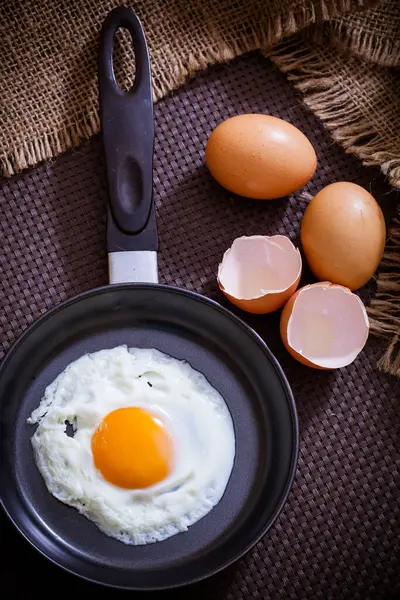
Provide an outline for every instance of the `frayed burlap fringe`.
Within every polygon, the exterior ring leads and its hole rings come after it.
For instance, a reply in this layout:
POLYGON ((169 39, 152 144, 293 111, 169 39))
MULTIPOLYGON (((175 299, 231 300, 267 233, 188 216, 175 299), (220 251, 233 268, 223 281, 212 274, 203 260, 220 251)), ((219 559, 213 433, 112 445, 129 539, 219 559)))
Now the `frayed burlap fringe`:
POLYGON ((331 46, 335 46, 342 51, 354 53, 370 62, 387 67, 395 67, 399 65, 400 61, 400 44, 398 40, 396 45, 390 37, 382 37, 378 38, 373 32, 349 27, 346 22, 336 21, 331 23, 325 24, 315 27, 313 34, 313 39, 318 43, 322 43, 323 40, 327 40, 331 46))
POLYGON ((383 371, 398 377, 400 377, 400 339, 398 335, 395 335, 392 340, 384 355, 378 363, 378 368, 383 371))
POLYGON ((352 11, 329 20, 329 22, 319 23, 312 29, 312 38, 318 43, 329 43, 330 46, 357 56, 370 63, 386 67, 393 67, 400 66, 400 7, 399 0, 379 0, 379 2, 360 12, 352 11))
MULTIPOLYGON (((303 0, 292 8, 289 1, 266 4, 259 2, 238 4, 233 7, 229 1, 220 0, 217 7, 205 2, 194 2, 186 4, 186 10, 192 11, 192 19, 199 24, 197 31, 203 30, 204 39, 194 39, 191 46, 172 46, 169 39, 157 37, 157 47, 153 49, 149 38, 152 63, 154 101, 159 100, 181 85, 198 71, 217 63, 226 62, 244 53, 260 49, 265 50, 282 39, 308 26, 339 17, 349 11, 362 10, 368 6, 377 4, 377 0, 303 0), (247 27, 241 30, 236 21, 241 14, 247 27), (229 22, 230 11, 234 16, 234 23, 229 22), (159 52, 165 42, 165 51, 159 52)), ((80 141, 99 132, 99 120, 97 112, 97 86, 93 85, 95 73, 89 71, 85 63, 82 85, 90 89, 82 90, 78 88, 79 99, 86 95, 87 106, 72 106, 68 118, 69 124, 65 125, 56 118, 52 125, 53 110, 48 106, 38 107, 43 114, 33 115, 35 122, 46 121, 42 130, 29 129, 9 141, 4 140, 3 152, 0 150, 0 174, 9 177, 44 160, 48 160, 70 148, 78 145, 80 141), (90 115, 81 116, 85 109, 90 115)), ((93 30, 92 37, 97 36, 96 28, 101 26, 102 14, 117 4, 131 5, 138 13, 143 22, 145 31, 153 27, 155 22, 174 21, 177 39, 181 36, 182 28, 188 28, 184 21, 184 8, 179 8, 179 1, 160 8, 157 2, 146 0, 134 2, 103 0, 96 11, 92 10, 91 1, 86 0, 81 7, 82 11, 88 10, 86 19, 84 13, 80 22, 76 24, 76 29, 82 32, 82 37, 89 35, 85 28, 88 21, 93 30)), ((55 93, 52 101, 56 102, 59 96, 55 93)), ((6 9, 3 23, 8 22, 6 9)), ((39 9, 45 12, 47 2, 39 9)), ((55 11, 50 4, 47 12, 55 11)), ((35 8, 35 19, 40 19, 35 8)), ((46 102, 41 89, 41 99, 46 102)), ((50 99, 53 94, 47 89, 50 99)), ((24 99, 18 98, 22 105, 24 99)), ((26 52, 28 61, 29 47, 26 52)), ((54 112, 61 112, 59 107, 54 112)), ((67 10, 64 17, 68 19, 67 10)), ((120 57, 124 56, 123 48, 120 57)))
POLYGON ((400 208, 398 208, 398 216, 394 221, 381 264, 377 284, 377 292, 368 309, 371 328, 371 332, 379 336, 391 336, 391 342, 379 364, 381 369, 394 375, 400 376, 400 304, 399 300, 400 294, 400 208))
POLYGON ((82 139, 86 139, 99 132, 100 128, 100 122, 98 114, 96 113, 73 125, 59 132, 47 133, 39 138, 27 141, 19 149, 14 149, 2 157, 0 161, 2 171, 5 177, 13 176, 16 173, 40 162, 53 159, 56 156, 80 144, 82 139))
MULTIPOLYGON (((395 188, 400 188, 400 152, 396 149, 391 149, 379 130, 375 128, 372 120, 362 114, 358 97, 356 103, 354 98, 355 90, 349 87, 349 83, 345 81, 347 73, 339 79, 335 70, 326 61, 323 52, 319 52, 317 46, 308 45, 306 40, 302 38, 295 38, 282 43, 266 53, 288 77, 288 78, 303 95, 304 102, 324 123, 331 133, 333 139, 342 145, 348 153, 355 154, 368 166, 379 166, 391 185, 395 188)), ((390 123, 386 123, 386 127, 390 127, 390 123)))

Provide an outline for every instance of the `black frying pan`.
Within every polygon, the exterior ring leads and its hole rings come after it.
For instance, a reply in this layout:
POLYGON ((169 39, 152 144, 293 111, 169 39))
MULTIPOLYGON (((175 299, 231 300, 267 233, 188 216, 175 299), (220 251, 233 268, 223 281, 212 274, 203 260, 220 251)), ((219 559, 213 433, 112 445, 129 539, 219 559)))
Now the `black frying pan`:
MULTIPOLYGON (((102 584, 129 589, 151 590, 183 585, 206 577, 229 565, 248 550, 268 531, 280 512, 289 492, 295 471, 298 447, 298 430, 296 412, 291 390, 279 365, 261 338, 243 322, 218 304, 200 295, 185 290, 153 283, 132 283, 107 286, 79 295, 47 313, 25 331, 3 361, 0 372, 1 442, 1 500, 7 514, 27 540, 50 560, 77 575, 102 584), (233 418, 236 440, 236 455, 233 471, 224 496, 215 508, 187 531, 162 542, 138 547, 128 546, 106 536, 91 522, 50 495, 35 465, 30 440, 34 430, 25 421, 38 404, 45 388, 67 365, 85 353, 120 345, 156 348, 179 359, 185 359, 196 369, 204 373, 212 385, 223 395, 233 418)), ((155 279, 155 253, 157 242, 151 187, 153 128, 150 75, 146 43, 139 19, 127 8, 118 8, 109 15, 102 31, 100 55, 100 81, 101 113, 110 195, 108 234, 109 252, 121 255, 110 257, 111 282, 117 276, 155 279), (113 38, 119 26, 128 27, 134 43, 137 69, 134 88, 123 93, 115 84, 112 66, 113 38)))

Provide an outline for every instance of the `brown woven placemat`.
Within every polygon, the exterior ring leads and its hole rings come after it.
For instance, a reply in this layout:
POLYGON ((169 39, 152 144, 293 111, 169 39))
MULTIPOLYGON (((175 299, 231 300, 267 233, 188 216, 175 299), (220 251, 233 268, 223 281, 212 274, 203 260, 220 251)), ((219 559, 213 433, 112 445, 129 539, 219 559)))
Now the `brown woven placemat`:
MULTIPOLYGON (((331 373, 313 371, 294 362, 281 346, 278 329, 279 315, 252 317, 241 314, 265 339, 284 368, 294 391, 299 413, 301 437, 299 466, 293 490, 283 512, 269 534, 239 563, 207 581, 184 590, 135 598, 234 600, 266 599, 299 600, 394 599, 400 591, 400 564, 398 550, 398 444, 400 429, 400 381, 375 369, 382 348, 379 341, 371 337, 362 355, 348 368, 331 373)), ((380 200, 387 215, 394 203, 378 169, 366 168, 334 144, 320 122, 299 103, 286 79, 263 57, 254 54, 200 75, 194 82, 156 105, 155 192, 161 246, 159 259, 160 281, 198 291, 226 304, 216 285, 215 272, 222 253, 238 235, 284 233, 299 242, 299 224, 306 202, 299 193, 285 201, 259 202, 237 198, 220 188, 211 178, 204 165, 204 144, 211 129, 224 118, 242 112, 267 112, 289 120, 302 129, 315 145, 319 159, 318 171, 305 190, 312 193, 331 181, 347 179, 367 187, 380 200)), ((50 163, 3 183, 0 188, 2 215, 0 230, 3 247, 1 258, 1 338, 4 351, 27 325, 42 312, 74 294, 107 282, 105 239, 106 182, 98 138, 50 163)), ((70 594, 94 594, 98 598, 113 598, 121 594, 76 579, 47 562, 22 539, 2 515, 2 585, 12 600, 49 597, 65 586, 70 594)), ((367 301, 373 288, 373 282, 361 295, 367 301)))

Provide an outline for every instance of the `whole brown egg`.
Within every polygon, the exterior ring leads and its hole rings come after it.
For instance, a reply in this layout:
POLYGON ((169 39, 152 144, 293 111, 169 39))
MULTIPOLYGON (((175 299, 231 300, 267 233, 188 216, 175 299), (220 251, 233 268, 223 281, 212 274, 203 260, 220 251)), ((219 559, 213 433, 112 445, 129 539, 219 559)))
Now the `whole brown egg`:
POLYGON ((310 202, 305 212, 301 225, 301 239, 304 252, 308 263, 315 276, 322 281, 328 281, 345 286, 352 290, 358 289, 371 278, 378 266, 383 253, 386 235, 385 220, 379 205, 370 193, 360 186, 349 182, 336 182, 322 189, 310 202))
POLYGON ((316 169, 317 161, 314 149, 307 137, 293 125, 281 119, 262 114, 245 114, 230 118, 218 125, 209 138, 206 148, 206 162, 213 177, 225 188, 238 195, 256 199, 273 199, 289 195, 305 185, 312 177, 316 169))

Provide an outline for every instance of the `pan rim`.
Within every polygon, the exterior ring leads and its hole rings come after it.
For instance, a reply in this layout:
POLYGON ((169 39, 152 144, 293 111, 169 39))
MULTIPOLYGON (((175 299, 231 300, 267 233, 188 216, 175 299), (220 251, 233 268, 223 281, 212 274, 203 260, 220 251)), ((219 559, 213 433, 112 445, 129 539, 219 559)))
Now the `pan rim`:
POLYGON ((290 468, 280 499, 271 518, 267 521, 253 540, 235 554, 213 569, 208 569, 205 573, 180 582, 163 585, 147 585, 143 586, 127 585, 120 585, 101 581, 77 572, 48 555, 41 547, 34 542, 12 516, 0 496, 0 503, 7 517, 18 531, 34 549, 52 563, 67 572, 86 581, 109 588, 136 591, 159 591, 179 588, 202 581, 222 571, 236 562, 246 554, 263 538, 276 522, 281 513, 291 491, 297 468, 299 449, 299 427, 297 410, 292 390, 285 374, 280 364, 266 343, 256 331, 239 317, 216 301, 197 292, 183 288, 166 284, 146 283, 133 283, 126 283, 105 285, 82 292, 62 302, 41 315, 22 332, 8 350, 1 362, 0 369, 0 379, 11 357, 24 342, 27 337, 44 322, 63 309, 91 296, 106 293, 111 289, 152 289, 163 290, 194 298, 198 301, 209 305, 230 319, 239 327, 247 332, 268 357, 270 362, 278 376, 285 393, 291 418, 292 436, 292 448, 290 468))

